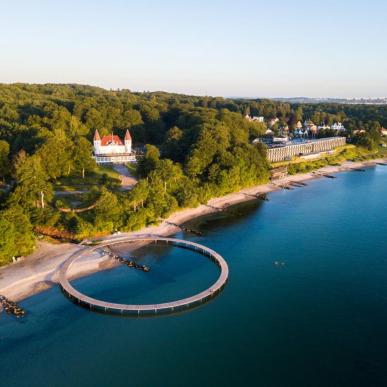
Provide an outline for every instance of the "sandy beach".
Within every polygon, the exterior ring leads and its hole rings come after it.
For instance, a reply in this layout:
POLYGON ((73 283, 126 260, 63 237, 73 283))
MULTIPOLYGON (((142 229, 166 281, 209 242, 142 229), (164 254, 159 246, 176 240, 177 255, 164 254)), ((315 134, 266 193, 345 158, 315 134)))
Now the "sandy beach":
MULTIPOLYGON (((74 253, 87 247, 82 245, 66 243, 60 244, 51 244, 43 242, 38 242, 36 250, 33 254, 16 263, 0 268, 0 294, 5 296, 15 301, 19 301, 33 295, 43 291, 57 284, 57 273, 59 266, 74 253)), ((154 234, 164 236, 169 236, 180 230, 171 224, 181 224, 191 219, 219 211, 218 209, 234 205, 245 201, 254 200, 254 196, 258 194, 264 194, 278 190, 291 182, 301 182, 323 177, 324 174, 334 174, 355 169, 374 166, 378 163, 386 163, 386 158, 363 162, 346 162, 338 166, 328 166, 310 173, 294 175, 274 182, 245 189, 222 197, 211 199, 207 205, 201 205, 196 208, 184 209, 173 214, 167 219, 158 225, 145 228, 136 232, 122 234, 105 237, 104 240, 112 240, 126 236, 134 236, 144 234, 154 234)), ((117 263, 102 254, 95 253, 77 263, 70 273, 70 277, 74 278, 87 275, 97 271, 113 267, 117 263)))

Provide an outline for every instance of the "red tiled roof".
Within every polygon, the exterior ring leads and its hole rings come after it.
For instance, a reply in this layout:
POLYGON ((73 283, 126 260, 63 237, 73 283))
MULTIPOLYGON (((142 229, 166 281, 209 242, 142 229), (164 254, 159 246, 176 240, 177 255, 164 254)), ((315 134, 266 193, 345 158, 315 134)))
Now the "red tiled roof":
POLYGON ((112 145, 123 145, 123 144, 120 138, 116 135, 110 134, 111 135, 104 136, 101 141, 101 145, 103 146, 112 145))

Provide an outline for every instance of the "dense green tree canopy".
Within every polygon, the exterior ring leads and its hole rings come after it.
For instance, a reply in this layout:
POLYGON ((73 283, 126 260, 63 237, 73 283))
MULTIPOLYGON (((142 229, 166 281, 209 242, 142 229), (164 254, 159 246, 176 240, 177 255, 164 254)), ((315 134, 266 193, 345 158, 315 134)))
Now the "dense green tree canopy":
POLYGON ((10 147, 7 141, 0 140, 0 178, 4 178, 10 174, 10 162, 9 157, 10 147))
POLYGON ((45 204, 51 200, 53 196, 53 190, 51 185, 48 180, 49 179, 39 155, 35 154, 36 155, 28 156, 16 167, 16 176, 17 186, 10 198, 10 202, 13 204, 17 204, 28 210, 32 210, 38 208, 44 208, 45 204))
POLYGON ((21 207, 17 206, 14 206, 4 211, 0 212, 0 264, 8 263, 11 257, 17 257, 27 255, 33 251, 35 238, 32 231, 32 227, 27 216, 24 213, 21 207))
MULTIPOLYGON (((79 85, 41 85, 15 84, 0 86, 0 178, 10 187, 1 192, 0 226, 3 231, 0 237, 0 263, 6 263, 14 256, 27 254, 35 244, 32 229, 48 229, 77 238, 118 230, 133 230, 157 222, 178 208, 194 206, 206 202, 209 198, 267 181, 268 169, 264 145, 252 145, 252 139, 266 132, 269 119, 279 118, 272 128, 276 133, 281 126, 295 127, 298 121, 311 120, 318 125, 342 121, 348 130, 346 134, 354 143, 370 149, 375 148, 380 141, 380 128, 387 125, 387 110, 385 106, 375 106, 332 104, 295 104, 259 99, 230 99, 181 95, 161 92, 149 93, 133 93, 128 90, 110 91, 95 87, 79 85), (103 175, 91 157, 94 130, 98 129, 102 135, 114 132, 122 137, 128 127, 132 134, 135 149, 140 155, 137 171, 139 182, 131 192, 117 190, 104 169, 103 175), (55 187, 57 191, 64 179, 80 179, 89 190, 84 199, 88 205, 95 204, 91 209, 80 213, 62 213, 57 210, 62 199, 53 200, 55 187), (266 123, 246 120, 244 115, 265 116, 266 123)), ((320 131, 319 136, 336 135, 328 129, 320 131)))

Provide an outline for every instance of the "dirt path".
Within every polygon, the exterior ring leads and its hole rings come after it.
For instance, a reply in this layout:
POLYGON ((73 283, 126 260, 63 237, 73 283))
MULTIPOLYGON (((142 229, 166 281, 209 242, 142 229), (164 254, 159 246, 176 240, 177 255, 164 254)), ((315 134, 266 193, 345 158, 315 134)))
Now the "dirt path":
POLYGON ((137 183, 137 179, 133 176, 132 175, 126 166, 121 164, 117 164, 113 166, 114 170, 119 173, 119 178, 121 182, 122 189, 127 190, 131 190, 137 183))

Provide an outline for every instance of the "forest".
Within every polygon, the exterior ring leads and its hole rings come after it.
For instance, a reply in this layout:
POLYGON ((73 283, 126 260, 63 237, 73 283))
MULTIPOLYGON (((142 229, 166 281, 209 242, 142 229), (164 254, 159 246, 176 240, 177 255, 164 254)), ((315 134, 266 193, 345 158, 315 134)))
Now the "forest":
POLYGON ((38 236, 49 235, 75 241, 116 231, 131 231, 160 221, 179 208, 194 207, 212 198, 268 181, 269 166, 266 160, 266 150, 263 144, 252 144, 251 140, 265 133, 267 124, 247 121, 244 114, 260 115, 268 119, 278 117, 280 124, 285 123, 292 127, 299 120, 310 119, 317 123, 342 121, 348 129, 347 135, 352 142, 371 148, 377 143, 380 126, 387 126, 387 110, 385 106, 321 104, 292 104, 267 100, 228 99, 217 97, 202 97, 160 92, 132 92, 128 90, 107 90, 97 87, 68 84, 47 84, 43 85, 14 84, 0 86, 0 230, 0 264, 7 264, 13 257, 24 256, 32 252, 38 236), (102 135, 114 132, 122 137, 127 128, 131 131, 135 148, 143 155, 139 161, 136 170, 139 182, 132 191, 121 191, 111 172, 97 166, 91 156, 93 134, 97 128, 102 135), (89 191, 84 199, 95 204, 91 210, 80 213, 58 211, 64 202, 55 194, 59 186, 76 181, 87 182, 89 191), (354 131, 364 129, 362 135, 354 135, 354 131))

